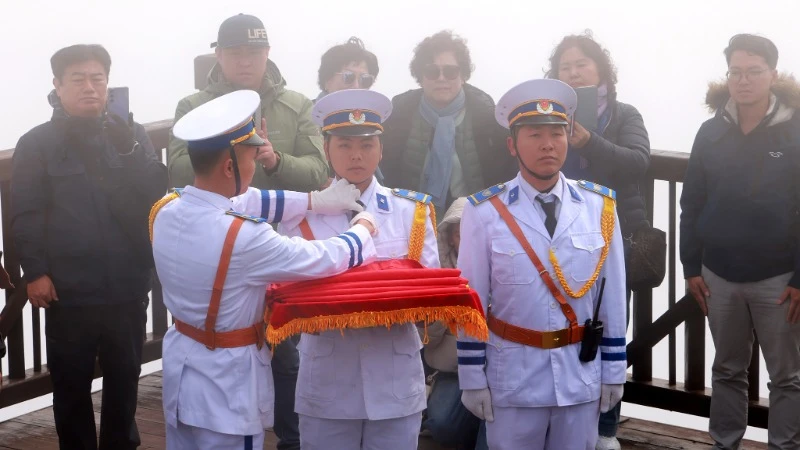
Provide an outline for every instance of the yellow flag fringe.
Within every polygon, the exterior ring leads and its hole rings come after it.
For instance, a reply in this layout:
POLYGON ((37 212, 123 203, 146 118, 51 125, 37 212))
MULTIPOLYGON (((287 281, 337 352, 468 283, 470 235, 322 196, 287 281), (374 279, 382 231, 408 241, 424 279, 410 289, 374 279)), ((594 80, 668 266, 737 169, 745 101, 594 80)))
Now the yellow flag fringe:
POLYGON ((267 340, 271 345, 276 345, 291 336, 302 333, 317 333, 337 329, 342 331, 347 328, 363 328, 383 326, 389 328, 393 325, 408 323, 424 322, 427 334, 427 324, 438 321, 443 322, 453 331, 460 329, 466 334, 481 341, 488 341, 488 330, 485 318, 478 310, 465 306, 442 306, 438 307, 420 307, 389 311, 371 312, 367 311, 337 315, 319 316, 308 318, 297 318, 276 329, 270 324, 267 329, 267 340))

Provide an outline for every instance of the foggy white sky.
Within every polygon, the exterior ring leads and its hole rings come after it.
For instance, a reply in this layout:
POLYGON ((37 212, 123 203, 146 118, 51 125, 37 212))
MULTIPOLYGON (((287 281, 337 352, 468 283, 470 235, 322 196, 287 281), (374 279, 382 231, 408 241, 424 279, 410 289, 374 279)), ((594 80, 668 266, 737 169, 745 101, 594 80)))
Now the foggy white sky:
MULTIPOLYGON (((313 98, 318 94, 316 79, 320 55, 331 46, 346 41, 351 34, 360 37, 378 57, 381 71, 374 89, 389 96, 417 87, 407 68, 415 45, 423 38, 442 29, 451 29, 467 39, 476 69, 470 82, 498 99, 509 88, 526 79, 541 78, 552 48, 565 35, 591 28, 599 42, 610 50, 619 72, 619 100, 634 104, 644 116, 653 148, 688 151, 699 125, 710 116, 703 104, 708 81, 720 79, 727 70, 722 52, 732 34, 747 32, 763 34, 773 40, 780 50, 779 70, 800 72, 800 47, 797 21, 800 16, 800 0, 670 0, 666 1, 606 0, 506 0, 500 1, 406 0, 394 1, 248 0, 207 1, 203 0, 0 0, 0 87, 0 149, 13 147, 24 132, 50 118, 51 110, 45 98, 53 85, 49 59, 58 48, 77 43, 97 43, 105 45, 112 57, 110 86, 129 86, 136 120, 143 123, 172 117, 178 100, 193 92, 193 58, 211 51, 208 44, 214 40, 221 20, 241 12, 257 15, 264 21, 272 47, 271 55, 288 81, 288 87, 313 98)), ((705 419, 686 417, 678 424, 705 429, 705 419)), ((765 440, 765 430, 750 430, 747 437, 765 440)), ((655 295, 665 309, 666 282, 655 295)), ((653 411, 648 418, 666 421, 663 411, 653 411)), ((762 396, 766 396, 766 374, 762 360, 762 396)), ((709 363, 714 354, 709 336, 706 350, 709 363)), ((682 333, 678 333, 679 362, 682 358, 682 333)), ((664 354, 666 341, 656 346, 656 354, 664 354)), ((656 376, 667 377, 663 360, 656 376)), ((624 414, 639 415, 631 404, 624 414)))
POLYGON ((619 99, 634 104, 643 114, 654 148, 688 151, 699 124, 709 116, 702 105, 707 81, 721 77, 726 69, 722 52, 730 36, 739 32, 761 33, 772 39, 780 49, 779 69, 800 71, 800 44, 796 44, 799 0, 696 0, 692 1, 574 0, 568 2, 518 0, 490 1, 412 0, 392 1, 358 2, 308 0, 274 1, 104 0, 30 1, 0 0, 0 49, 2 97, 0 111, 0 148, 11 148, 25 131, 50 118, 51 110, 45 99, 53 83, 48 59, 59 48, 76 43, 101 43, 112 55, 111 86, 130 86, 132 108, 139 123, 172 117, 177 100, 193 91, 193 57, 210 52, 209 43, 216 40, 217 25, 226 17, 241 12, 255 14, 264 20, 272 47, 271 58, 279 65, 291 88, 313 98, 317 95, 316 76, 320 55, 328 48, 356 34, 378 56, 381 71, 374 89, 391 96, 417 86, 407 70, 414 46, 424 37, 442 29, 451 29, 467 38, 476 69, 470 81, 497 99, 509 88, 526 79, 541 77, 550 52, 563 35, 591 28, 598 40, 610 50, 619 70, 619 99))

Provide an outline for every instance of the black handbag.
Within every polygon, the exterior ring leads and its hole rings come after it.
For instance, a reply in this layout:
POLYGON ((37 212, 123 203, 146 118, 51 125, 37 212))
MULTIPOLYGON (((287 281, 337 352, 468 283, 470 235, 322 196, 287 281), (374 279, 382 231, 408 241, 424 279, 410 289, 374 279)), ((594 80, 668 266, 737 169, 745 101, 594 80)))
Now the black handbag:
POLYGON ((647 223, 636 230, 629 239, 630 243, 629 255, 626 259, 626 267, 627 285, 633 291, 645 290, 657 287, 662 283, 666 273, 666 232, 654 227, 647 223))

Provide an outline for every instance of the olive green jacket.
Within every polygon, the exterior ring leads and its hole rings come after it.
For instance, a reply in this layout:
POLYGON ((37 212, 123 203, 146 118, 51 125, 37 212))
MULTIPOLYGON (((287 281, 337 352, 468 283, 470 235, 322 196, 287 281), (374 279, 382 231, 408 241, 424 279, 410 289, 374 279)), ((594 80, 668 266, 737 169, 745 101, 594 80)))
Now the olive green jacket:
MULTIPOLYGON (((327 180, 328 168, 322 149, 323 141, 318 128, 311 120, 312 101, 301 94, 285 88, 286 82, 275 64, 268 60, 264 81, 259 91, 261 98, 261 108, 256 113, 256 123, 260 129, 260 117, 266 117, 268 137, 280 159, 279 165, 269 175, 263 170, 257 170, 253 179, 252 186, 262 189, 283 189, 307 192, 318 189, 327 180)), ((209 74, 209 85, 203 90, 182 99, 177 106, 175 116, 176 121, 193 109, 217 97, 238 89, 224 79, 219 65, 215 65, 209 74)), ((183 187, 193 183, 194 175, 187 149, 186 142, 171 135, 168 150, 168 164, 171 187, 183 187)))

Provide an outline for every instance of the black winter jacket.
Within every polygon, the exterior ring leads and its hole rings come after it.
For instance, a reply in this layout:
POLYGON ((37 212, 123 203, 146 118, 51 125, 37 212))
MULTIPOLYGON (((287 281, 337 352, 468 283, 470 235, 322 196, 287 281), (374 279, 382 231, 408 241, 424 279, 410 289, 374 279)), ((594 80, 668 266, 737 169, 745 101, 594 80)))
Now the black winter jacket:
MULTIPOLYGON (((517 162, 507 149, 506 142, 509 132, 497 123, 494 113, 495 105, 493 99, 488 94, 466 83, 463 88, 465 93, 465 107, 471 120, 471 127, 480 165, 479 169, 483 181, 473 186, 476 191, 514 178, 518 170, 517 162)), ((418 189, 423 168, 411 166, 407 157, 407 144, 411 131, 413 118, 418 112, 419 104, 422 98, 422 89, 416 89, 397 95, 392 99, 393 107, 392 114, 384 125, 385 131, 383 137, 384 150, 380 168, 385 179, 384 184, 388 187, 406 188, 414 190, 418 189)))
POLYGON ((616 191, 617 207, 621 230, 624 237, 628 237, 646 222, 646 209, 643 195, 640 189, 640 184, 644 179, 650 163, 650 146, 649 137, 641 115, 636 108, 628 104, 612 100, 609 106, 611 110, 611 117, 601 136, 593 131, 588 143, 581 149, 569 149, 589 160, 590 181, 606 186, 616 191))
POLYGON ((707 95, 708 106, 716 110, 715 116, 700 127, 692 149, 681 195, 680 254, 686 278, 700 276, 702 265, 730 282, 753 282, 792 272, 790 286, 800 289, 800 139, 800 84, 784 76, 773 86, 776 102, 771 111, 753 131, 744 135, 735 117, 736 107, 730 101, 726 85, 712 84, 707 95))
POLYGON ((20 138, 12 158, 11 204, 11 229, 26 280, 33 281, 44 275, 50 275, 61 306, 111 304, 145 300, 150 287, 150 270, 147 260, 152 254, 148 247, 144 248, 149 207, 166 193, 168 181, 167 169, 159 160, 143 127, 135 124, 135 139, 141 144, 129 155, 122 155, 107 141, 100 119, 70 118, 57 106, 51 120, 34 128, 20 138))

